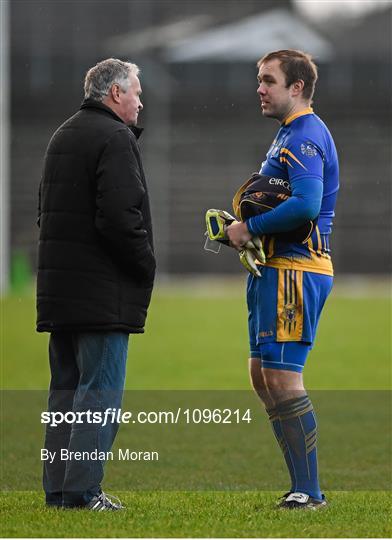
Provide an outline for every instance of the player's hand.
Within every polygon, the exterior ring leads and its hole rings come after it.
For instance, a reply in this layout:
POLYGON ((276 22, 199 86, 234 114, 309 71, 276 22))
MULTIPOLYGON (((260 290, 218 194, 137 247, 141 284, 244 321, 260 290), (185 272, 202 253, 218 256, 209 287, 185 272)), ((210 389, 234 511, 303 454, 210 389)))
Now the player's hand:
POLYGON ((248 230, 246 223, 240 222, 234 222, 225 229, 226 234, 232 246, 237 250, 241 250, 252 237, 248 230))

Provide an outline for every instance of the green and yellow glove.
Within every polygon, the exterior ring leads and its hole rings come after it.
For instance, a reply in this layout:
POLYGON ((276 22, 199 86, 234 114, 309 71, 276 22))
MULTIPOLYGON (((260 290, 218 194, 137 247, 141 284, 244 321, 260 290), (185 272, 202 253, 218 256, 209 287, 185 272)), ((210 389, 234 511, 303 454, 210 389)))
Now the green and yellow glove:
MULTIPOLYGON (((226 234, 226 228, 231 224, 237 220, 227 212, 223 210, 213 209, 209 209, 206 213, 206 218, 207 236, 212 241, 216 241, 225 245, 230 246, 229 240, 226 234)), ((258 277, 261 277, 261 273, 256 264, 256 260, 262 263, 265 263, 265 256, 260 238, 253 236, 239 253, 240 262, 249 272, 258 277)))
POLYGON ((265 263, 266 259, 261 240, 257 237, 252 237, 252 238, 239 253, 240 262, 249 272, 257 277, 261 277, 260 267, 256 264, 256 260, 261 263, 265 263))

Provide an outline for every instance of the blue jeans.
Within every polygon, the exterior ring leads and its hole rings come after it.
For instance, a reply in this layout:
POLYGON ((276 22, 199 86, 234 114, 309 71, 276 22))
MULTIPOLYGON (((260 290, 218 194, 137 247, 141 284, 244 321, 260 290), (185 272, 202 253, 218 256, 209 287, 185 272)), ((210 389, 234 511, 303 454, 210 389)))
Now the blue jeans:
MULTIPOLYGON (((109 408, 121 408, 125 377, 129 335, 122 332, 100 332, 78 333, 52 332, 50 337, 49 346, 49 354, 51 377, 48 404, 48 411, 65 413, 69 412, 98 411, 102 413, 109 408)), ((43 476, 43 484, 48 505, 72 507, 77 506, 85 506, 101 490, 100 486, 104 472, 104 461, 87 459, 80 460, 70 459, 61 461, 61 449, 66 449, 70 452, 108 452, 111 448, 118 430, 118 423, 109 422, 105 425, 84 421, 71 424, 64 422, 52 427, 48 424, 46 428, 45 448, 55 456, 52 463, 48 460, 44 461, 43 476)))

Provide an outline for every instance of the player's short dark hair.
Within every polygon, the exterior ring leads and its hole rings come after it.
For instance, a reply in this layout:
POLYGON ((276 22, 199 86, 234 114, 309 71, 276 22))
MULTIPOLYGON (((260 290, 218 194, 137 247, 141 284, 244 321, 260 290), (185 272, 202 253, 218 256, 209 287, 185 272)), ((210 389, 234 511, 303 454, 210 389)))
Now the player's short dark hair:
POLYGON ((312 100, 318 75, 317 67, 312 58, 311 55, 299 50, 287 49, 289 50, 279 50, 268 53, 261 58, 257 63, 257 67, 260 68, 261 64, 276 59, 280 60, 280 67, 285 75, 287 87, 299 80, 304 80, 303 98, 312 100))

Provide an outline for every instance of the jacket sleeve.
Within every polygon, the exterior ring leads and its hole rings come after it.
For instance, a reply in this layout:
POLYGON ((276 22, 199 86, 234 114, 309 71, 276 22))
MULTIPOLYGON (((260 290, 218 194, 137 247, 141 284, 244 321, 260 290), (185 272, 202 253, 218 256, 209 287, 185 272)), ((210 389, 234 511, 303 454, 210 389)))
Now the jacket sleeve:
POLYGON ((125 128, 116 132, 106 144, 100 158, 96 172, 96 204, 95 225, 103 240, 105 246, 113 258, 124 270, 144 281, 152 281, 155 271, 155 259, 143 221, 141 209, 146 192, 141 179, 139 168, 131 140, 131 136, 125 128))
POLYGON ((38 227, 40 227, 41 215, 41 197, 42 179, 39 184, 38 197, 37 216, 36 223, 38 227))

